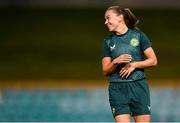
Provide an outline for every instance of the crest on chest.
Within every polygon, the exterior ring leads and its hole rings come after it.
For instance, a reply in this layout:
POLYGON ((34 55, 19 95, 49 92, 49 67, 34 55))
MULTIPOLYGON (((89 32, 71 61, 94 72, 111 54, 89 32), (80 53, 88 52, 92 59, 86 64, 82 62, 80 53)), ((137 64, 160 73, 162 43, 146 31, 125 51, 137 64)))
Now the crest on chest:
POLYGON ((132 38, 130 41, 130 45, 134 47, 137 47, 139 44, 139 40, 136 38, 132 38))

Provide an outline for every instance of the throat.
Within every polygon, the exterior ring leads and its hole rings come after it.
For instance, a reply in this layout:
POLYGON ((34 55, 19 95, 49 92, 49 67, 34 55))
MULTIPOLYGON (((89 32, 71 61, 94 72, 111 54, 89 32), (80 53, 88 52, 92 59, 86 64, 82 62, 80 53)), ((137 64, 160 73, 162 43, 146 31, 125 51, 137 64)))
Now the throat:
POLYGON ((127 26, 123 26, 125 27, 122 27, 118 29, 117 28, 116 35, 121 35, 125 34, 128 30, 127 26))

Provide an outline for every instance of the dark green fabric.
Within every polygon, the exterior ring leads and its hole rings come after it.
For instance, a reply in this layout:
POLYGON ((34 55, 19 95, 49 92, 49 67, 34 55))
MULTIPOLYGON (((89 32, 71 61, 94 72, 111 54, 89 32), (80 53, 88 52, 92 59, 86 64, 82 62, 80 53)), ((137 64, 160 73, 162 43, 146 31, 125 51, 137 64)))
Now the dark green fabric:
MULTIPOLYGON (((112 60, 119 56, 123 54, 130 54, 132 57, 132 61, 130 62, 139 61, 143 61, 144 59, 144 51, 149 47, 151 47, 151 43, 147 36, 141 31, 140 30, 128 29, 128 30, 125 34, 121 35, 112 34, 106 38, 105 39, 103 42, 102 49, 102 58, 107 57, 111 57, 112 60)), ((108 80, 111 82, 128 82, 138 80, 144 78, 145 78, 144 69, 135 69, 130 76, 126 79, 121 77, 119 74, 120 69, 127 63, 122 63, 124 64, 119 64, 113 72, 109 76, 108 80)))
POLYGON ((109 86, 109 100, 112 111, 114 117, 118 115, 125 114, 130 114, 133 116, 148 114, 150 114, 150 97, 149 88, 145 79, 144 79, 133 82, 131 82, 125 83, 127 82, 121 83, 115 83, 111 82, 109 86))

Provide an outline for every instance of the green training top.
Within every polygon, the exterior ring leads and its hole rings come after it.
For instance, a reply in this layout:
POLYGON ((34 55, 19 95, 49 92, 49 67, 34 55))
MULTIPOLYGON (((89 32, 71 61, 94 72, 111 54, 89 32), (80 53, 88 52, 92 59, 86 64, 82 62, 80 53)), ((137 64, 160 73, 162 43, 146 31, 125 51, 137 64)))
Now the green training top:
MULTIPOLYGON (((102 52, 102 58, 105 57, 111 57, 112 60, 119 56, 123 54, 128 54, 132 56, 132 61, 130 62, 139 61, 143 61, 144 59, 144 52, 147 48, 151 47, 151 43, 147 36, 141 31, 140 30, 132 29, 128 29, 128 30, 125 34, 119 35, 114 34, 116 33, 111 34, 111 35, 104 39, 103 43, 102 52)), ((108 77, 109 82, 128 82, 137 80, 145 78, 144 69, 138 69, 138 68, 133 71, 128 78, 122 78, 119 74, 119 72, 124 65, 128 63, 121 63, 123 64, 118 64, 116 68, 108 77)))

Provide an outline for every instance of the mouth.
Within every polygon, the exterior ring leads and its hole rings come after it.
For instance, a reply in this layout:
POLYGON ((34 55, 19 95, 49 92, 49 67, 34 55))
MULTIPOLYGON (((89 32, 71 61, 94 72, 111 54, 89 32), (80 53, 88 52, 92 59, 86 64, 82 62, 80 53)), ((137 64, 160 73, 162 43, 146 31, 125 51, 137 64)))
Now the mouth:
POLYGON ((110 25, 110 24, 106 24, 106 25, 109 29, 110 25))

